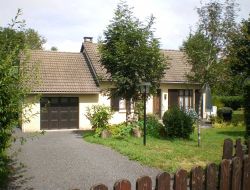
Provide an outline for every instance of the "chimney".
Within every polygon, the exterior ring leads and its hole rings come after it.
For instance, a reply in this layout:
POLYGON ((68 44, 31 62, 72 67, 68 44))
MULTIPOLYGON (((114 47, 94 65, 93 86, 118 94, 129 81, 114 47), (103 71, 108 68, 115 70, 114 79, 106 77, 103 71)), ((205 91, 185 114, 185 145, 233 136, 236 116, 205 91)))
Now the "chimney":
POLYGON ((93 37, 84 37, 84 42, 88 42, 92 43, 93 37))

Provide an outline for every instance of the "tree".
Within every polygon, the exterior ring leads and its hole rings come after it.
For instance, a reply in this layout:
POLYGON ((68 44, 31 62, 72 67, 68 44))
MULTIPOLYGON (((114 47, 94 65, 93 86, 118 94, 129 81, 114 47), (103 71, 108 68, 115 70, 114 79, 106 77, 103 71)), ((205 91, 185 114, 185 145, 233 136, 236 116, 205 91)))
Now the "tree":
POLYGON ((246 128, 246 138, 250 138, 250 100, 249 102, 250 96, 250 18, 249 16, 248 20, 244 20, 241 22, 240 29, 238 32, 231 36, 231 42, 228 47, 228 51, 229 51, 228 55, 225 61, 229 65, 230 69, 231 80, 232 80, 234 84, 235 84, 231 90, 236 94, 241 93, 239 94, 243 94, 244 106, 244 112, 246 128))
POLYGON ((110 96, 124 98, 127 103, 127 116, 130 112, 129 100, 136 100, 140 97, 138 85, 143 81, 151 82, 152 86, 151 93, 155 91, 159 85, 159 80, 163 77, 166 64, 163 56, 159 48, 160 44, 158 39, 154 38, 152 27, 154 22, 154 18, 152 15, 145 26, 143 23, 133 16, 132 10, 126 3, 122 2, 117 7, 113 19, 104 32, 104 40, 100 42, 99 50, 101 54, 101 62, 111 76, 111 79, 115 85, 115 89, 110 92, 110 96))
MULTIPOLYGON (((234 0, 225 0, 224 4, 217 1, 213 0, 209 2, 202 5, 197 11, 199 17, 198 26, 195 32, 190 34, 187 40, 183 42, 183 48, 186 53, 188 58, 188 62, 192 65, 191 73, 187 75, 190 81, 199 83, 203 86, 208 83, 214 93, 224 93, 227 85, 228 73, 228 66, 224 64, 224 59, 227 53, 227 46, 230 42, 230 37, 232 33, 234 33, 237 28, 235 20, 236 14, 235 14, 237 5, 234 0)), ((198 145, 200 145, 200 128, 198 124, 198 145)), ((199 105, 199 111, 198 115, 201 116, 201 104, 202 98, 200 98, 199 105)))
POLYGON ((183 42, 183 48, 186 53, 188 57, 189 62, 192 66, 192 72, 188 75, 189 81, 197 82, 202 84, 208 83, 211 87, 214 93, 225 93, 228 86, 228 82, 230 78, 228 72, 228 65, 224 64, 224 60, 227 55, 228 50, 227 49, 228 44, 230 44, 231 37, 237 30, 237 25, 235 21, 237 8, 237 5, 234 0, 225 0, 225 2, 221 3, 217 1, 211 1, 203 5, 196 10, 199 16, 198 26, 195 32, 190 34, 186 41, 183 42))
MULTIPOLYGON (((19 10, 13 22, 9 27, 5 28, 0 28, 0 90, 0 155, 0 179, 2 179, 6 171, 6 157, 6 150, 10 145, 13 129, 18 125, 19 121, 19 116, 22 111, 24 105, 22 101, 27 94, 31 90, 29 85, 25 85, 29 77, 25 69, 25 58, 23 55, 24 61, 20 62, 20 55, 25 53, 27 48, 26 47, 30 45, 26 43, 25 30, 23 27, 23 22, 18 19, 21 14, 21 10, 19 10)), ((32 68, 30 66, 29 70, 30 72, 32 68)), ((30 73, 31 76, 35 73, 30 73)), ((0 184, 0 189, 3 184, 0 184)))
POLYGON ((243 88, 244 80, 248 77, 250 76, 250 23, 250 18, 249 16, 248 20, 243 20, 241 23, 239 31, 231 35, 231 42, 228 46, 227 48, 228 50, 228 54, 225 60, 226 64, 229 65, 229 72, 231 79, 231 83, 234 84, 231 88, 231 93, 235 94, 236 95, 241 95, 243 92, 243 88))
POLYGON ((54 46, 52 46, 51 49, 51 51, 58 51, 58 48, 54 46))
POLYGON ((39 33, 33 29, 29 28, 30 29, 26 29, 24 32, 26 45, 28 49, 43 49, 42 45, 46 43, 46 39, 43 36, 39 35, 39 33))

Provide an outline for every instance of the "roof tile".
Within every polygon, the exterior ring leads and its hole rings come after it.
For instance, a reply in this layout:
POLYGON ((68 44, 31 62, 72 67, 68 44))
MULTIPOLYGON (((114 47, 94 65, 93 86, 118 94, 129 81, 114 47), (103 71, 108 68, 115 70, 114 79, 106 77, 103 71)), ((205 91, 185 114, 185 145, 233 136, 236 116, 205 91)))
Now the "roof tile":
POLYGON ((39 76, 41 81, 39 85, 33 89, 33 93, 54 93, 77 94, 83 93, 86 94, 96 94, 100 92, 100 90, 97 86, 86 62, 83 53, 58 52, 47 51, 37 50, 32 50, 30 53, 30 59, 28 60, 29 64, 39 64, 39 76))
MULTIPOLYGON (((161 81, 163 83, 184 83, 188 81, 186 75, 188 73, 191 71, 191 67, 188 63, 185 55, 184 52, 176 50, 162 50, 162 52, 167 59, 168 64, 169 62, 169 67, 170 68, 166 69, 165 74, 161 81)), ((88 55, 92 63, 99 78, 103 80, 108 80, 110 75, 108 74, 107 73, 106 69, 101 65, 100 60, 100 56, 98 52, 98 44, 90 42, 85 42, 83 43, 84 49, 88 55)))

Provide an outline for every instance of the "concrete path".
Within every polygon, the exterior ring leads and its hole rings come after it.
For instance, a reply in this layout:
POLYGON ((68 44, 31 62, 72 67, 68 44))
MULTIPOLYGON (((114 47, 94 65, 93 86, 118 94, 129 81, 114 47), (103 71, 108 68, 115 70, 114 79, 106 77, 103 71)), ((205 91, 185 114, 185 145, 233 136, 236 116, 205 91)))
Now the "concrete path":
MULTIPOLYGON (((47 132, 43 135, 39 135, 38 137, 28 138, 27 142, 23 145, 20 145, 20 142, 15 143, 11 151, 15 152, 21 147, 21 151, 14 158, 13 165, 16 171, 9 189, 24 189, 29 190, 33 189, 38 190, 64 190, 74 189, 89 190, 92 185, 99 183, 107 184, 110 190, 111 189, 116 180, 124 178, 130 180, 133 189, 135 189, 135 180, 142 175, 149 175, 153 180, 160 171, 159 170, 143 166, 136 162, 128 160, 128 158, 108 148, 101 145, 91 144, 84 141, 80 132, 61 131, 59 132, 47 132)), ((19 132, 18 136, 28 135, 19 132)))

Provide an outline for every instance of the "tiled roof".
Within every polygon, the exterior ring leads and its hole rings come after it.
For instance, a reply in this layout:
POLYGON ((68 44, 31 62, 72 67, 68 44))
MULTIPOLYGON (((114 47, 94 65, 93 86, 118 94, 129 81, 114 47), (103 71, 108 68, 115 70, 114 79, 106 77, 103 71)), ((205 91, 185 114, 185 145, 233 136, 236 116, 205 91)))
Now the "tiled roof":
MULTIPOLYGON (((163 83, 183 83, 187 82, 186 74, 190 72, 191 70, 191 66, 187 63, 187 59, 182 51, 174 50, 162 50, 163 53, 166 58, 167 56, 167 60, 170 66, 166 68, 165 74, 161 81, 163 83)), ((88 42, 84 42, 83 44, 83 48, 86 52, 88 54, 89 58, 93 65, 98 76, 102 79, 106 80, 109 78, 106 72, 106 69, 101 65, 100 60, 100 56, 98 52, 98 46, 96 43, 88 42)))
POLYGON ((96 84, 87 64, 85 59, 83 53, 56 52, 51 51, 33 50, 30 53, 29 64, 38 64, 39 76, 40 84, 32 90, 35 93, 49 93, 53 94, 57 93, 57 94, 61 93, 70 94, 82 94, 80 93, 89 94, 94 94, 99 93, 99 89, 96 84))
POLYGON ((177 83, 182 83, 187 82, 187 78, 186 76, 191 70, 191 66, 187 61, 187 59, 184 53, 184 52, 176 50, 162 50, 162 51, 167 58, 167 61, 169 65, 166 70, 163 78, 162 81, 163 82, 172 83, 170 82, 177 83))
POLYGON ((86 52, 92 64, 93 65, 98 78, 102 80, 108 80, 110 76, 111 75, 107 74, 107 70, 101 65, 100 60, 100 55, 98 51, 98 44, 90 42, 84 42, 83 45, 84 49, 86 52))

